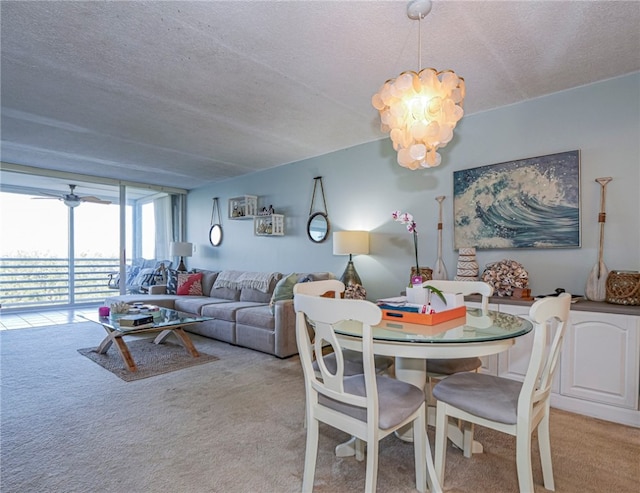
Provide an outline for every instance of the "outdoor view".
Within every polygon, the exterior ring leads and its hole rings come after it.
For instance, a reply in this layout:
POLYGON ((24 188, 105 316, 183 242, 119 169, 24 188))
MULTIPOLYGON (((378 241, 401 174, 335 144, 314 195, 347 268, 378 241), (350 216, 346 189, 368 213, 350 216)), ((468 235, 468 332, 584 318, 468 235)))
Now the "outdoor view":
MULTIPOLYGON (((3 309, 51 305, 62 305, 100 301, 114 292, 108 286, 109 274, 119 270, 119 204, 104 205, 85 202, 72 209, 59 200, 14 193, 0 192, 0 298, 3 309), (72 254, 75 261, 70 266, 69 259, 72 254)), ((154 209, 152 200, 140 207, 140 250, 143 257, 154 258, 155 252, 154 229, 154 209)), ((132 252, 132 207, 127 207, 127 252, 132 252)))

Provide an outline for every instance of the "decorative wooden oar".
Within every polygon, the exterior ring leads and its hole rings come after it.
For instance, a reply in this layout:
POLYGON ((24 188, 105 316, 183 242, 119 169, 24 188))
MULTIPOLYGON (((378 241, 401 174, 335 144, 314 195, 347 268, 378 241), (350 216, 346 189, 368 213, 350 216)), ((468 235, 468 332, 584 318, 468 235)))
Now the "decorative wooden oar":
POLYGON ((437 259, 435 267, 432 276, 433 279, 440 280, 444 280, 448 279, 446 268, 444 262, 442 258, 442 231, 443 227, 442 212, 442 203, 446 196, 439 196, 435 198, 439 204, 438 238, 437 255, 437 259))
POLYGON ((598 217, 598 221, 600 226, 598 260, 592 269, 587 280, 585 291, 586 298, 593 301, 604 301, 606 297, 606 281, 608 274, 608 270, 603 260, 604 232, 604 227, 606 219, 605 205, 606 197, 606 185, 613 179, 610 177, 601 177, 594 180, 601 185, 601 200, 600 211, 598 217))

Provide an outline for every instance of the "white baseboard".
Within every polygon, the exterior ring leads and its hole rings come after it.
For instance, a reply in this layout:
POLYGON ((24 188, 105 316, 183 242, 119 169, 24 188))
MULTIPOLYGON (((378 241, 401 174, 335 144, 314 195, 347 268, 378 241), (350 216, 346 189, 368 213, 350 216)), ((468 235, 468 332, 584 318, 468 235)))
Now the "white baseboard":
POLYGON ((551 394, 551 406, 555 408, 564 410, 617 423, 638 428, 640 428, 640 410, 627 409, 605 404, 564 396, 557 394, 551 394))

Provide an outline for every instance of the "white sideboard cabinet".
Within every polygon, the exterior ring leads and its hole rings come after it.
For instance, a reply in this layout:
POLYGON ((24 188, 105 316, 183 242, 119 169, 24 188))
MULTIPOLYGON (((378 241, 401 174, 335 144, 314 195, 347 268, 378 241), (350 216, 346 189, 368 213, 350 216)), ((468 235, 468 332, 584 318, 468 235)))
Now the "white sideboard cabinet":
MULTIPOLYGON (((640 308, 582 301, 573 305, 557 369, 552 388, 551 406, 557 408, 640 428, 640 308)), ((532 343, 532 333, 516 339, 515 344, 506 352, 483 358, 482 372, 522 381, 526 372, 532 343)), ((492 298, 491 309, 524 316, 528 314, 530 304, 519 302, 513 304, 506 300, 492 298)), ((478 303, 472 302, 468 306, 478 307, 478 303)))

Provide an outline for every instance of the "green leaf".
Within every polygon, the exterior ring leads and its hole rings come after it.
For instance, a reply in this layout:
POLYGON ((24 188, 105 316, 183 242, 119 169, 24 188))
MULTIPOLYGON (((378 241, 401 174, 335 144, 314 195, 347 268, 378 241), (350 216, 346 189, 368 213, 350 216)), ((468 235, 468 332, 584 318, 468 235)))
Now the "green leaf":
POLYGON ((429 285, 423 286, 424 289, 427 289, 434 293, 443 301, 445 305, 447 304, 446 300, 441 290, 439 290, 439 289, 429 285))

